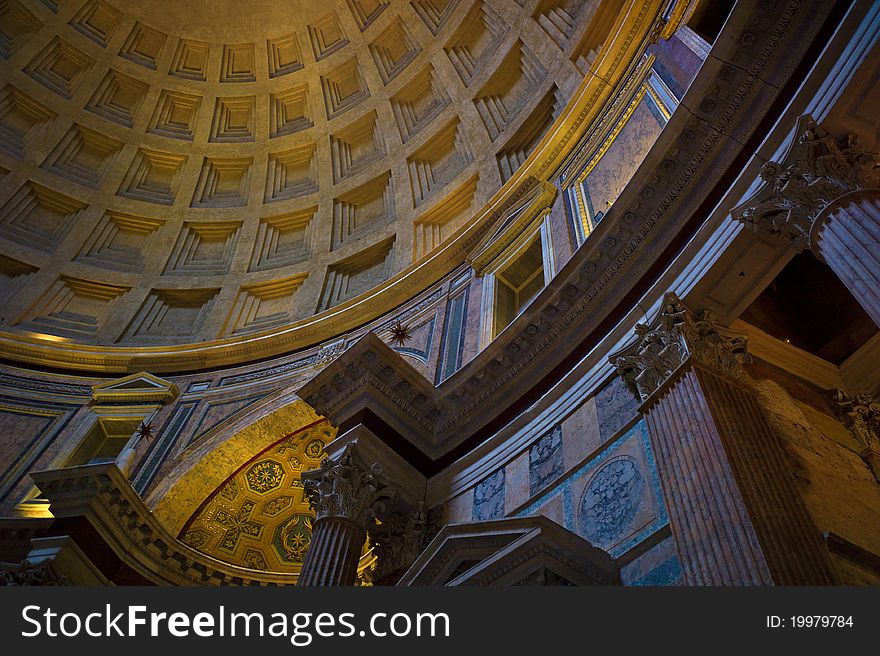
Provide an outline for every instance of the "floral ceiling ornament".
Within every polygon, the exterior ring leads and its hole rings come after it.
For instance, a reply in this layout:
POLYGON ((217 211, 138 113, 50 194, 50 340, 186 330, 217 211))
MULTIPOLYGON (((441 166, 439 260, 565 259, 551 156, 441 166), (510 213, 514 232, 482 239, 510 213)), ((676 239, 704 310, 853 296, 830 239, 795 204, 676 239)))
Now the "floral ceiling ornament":
POLYGON ((880 188, 880 156, 861 149, 858 137, 852 133, 841 141, 835 139, 809 116, 801 116, 796 127, 797 138, 781 162, 769 161, 763 165, 760 175, 765 184, 752 198, 732 211, 732 217, 756 232, 763 232, 788 241, 799 251, 809 248, 811 227, 830 204, 842 196, 855 191, 880 188))
POLYGON ((150 441, 154 436, 154 426, 152 422, 147 423, 141 422, 141 423, 136 430, 136 435, 139 440, 145 440, 150 441))
POLYGON ((312 519, 309 515, 297 514, 278 527, 273 543, 276 551, 283 560, 290 562, 302 563, 311 541, 312 529, 312 519))
POLYGON ((260 494, 264 494, 279 487, 282 483, 284 478, 284 470, 281 464, 273 460, 263 460, 252 465, 246 473, 246 480, 249 488, 255 492, 260 494))

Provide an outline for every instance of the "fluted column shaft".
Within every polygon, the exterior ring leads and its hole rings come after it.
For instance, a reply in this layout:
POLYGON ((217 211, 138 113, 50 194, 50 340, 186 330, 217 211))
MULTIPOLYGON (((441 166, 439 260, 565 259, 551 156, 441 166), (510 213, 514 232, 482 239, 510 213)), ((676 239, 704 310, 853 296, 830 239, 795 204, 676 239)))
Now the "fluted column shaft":
POLYGON ((366 539, 366 534, 363 528, 351 520, 338 516, 325 516, 314 521, 311 541, 296 585, 304 587, 327 586, 353 586, 356 582, 360 554, 366 539))
POLYGON ((838 140, 806 114, 799 118, 791 144, 780 161, 768 161, 762 166, 760 175, 765 184, 745 202, 732 210, 732 217, 757 232, 783 239, 799 252, 808 247, 832 269, 877 325, 880 326, 880 156, 861 147, 858 135, 852 133, 838 140))
POLYGON ((757 400, 743 365, 749 361, 746 337, 719 328, 710 310, 694 315, 673 292, 665 294, 660 311, 650 323, 635 326, 635 340, 610 357, 619 374, 642 405, 686 585, 830 585, 836 580, 829 554, 795 485, 792 469, 781 438, 774 433, 757 400))
POLYGON ((297 582, 299 586, 331 586, 352 585, 356 583, 360 555, 369 530, 376 526, 376 513, 397 499, 399 494, 396 488, 388 484, 378 463, 366 464, 355 454, 355 444, 350 441, 336 459, 325 458, 319 468, 302 474, 304 493, 316 515, 312 537, 297 582))
POLYGON ((811 244, 814 251, 835 273, 878 326, 880 326, 880 190, 865 190, 851 193, 839 198, 825 210, 814 226, 811 244))
POLYGON ((669 511, 670 521, 679 551, 684 580, 687 585, 829 585, 835 582, 833 567, 820 535, 794 486, 794 481, 780 439, 774 434, 753 394, 741 383, 701 367, 687 365, 647 404, 645 415, 669 511))

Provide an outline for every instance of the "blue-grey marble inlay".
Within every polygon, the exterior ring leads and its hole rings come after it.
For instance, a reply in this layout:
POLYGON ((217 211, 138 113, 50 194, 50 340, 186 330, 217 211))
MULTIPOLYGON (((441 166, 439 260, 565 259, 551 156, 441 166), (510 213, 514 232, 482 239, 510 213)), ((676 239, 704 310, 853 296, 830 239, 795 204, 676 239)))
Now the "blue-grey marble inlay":
POLYGON ((680 563, 677 557, 673 557, 665 561, 638 579, 630 583, 631 586, 667 586, 676 584, 681 577, 681 570, 680 563))
POLYGON ((538 514, 545 505, 555 498, 561 498, 563 510, 563 525, 568 529, 585 537, 579 512, 584 490, 579 483, 585 476, 590 477, 605 465, 615 459, 621 448, 635 440, 641 444, 645 459, 645 470, 641 471, 644 481, 646 498, 649 485, 657 502, 657 516, 630 536, 608 548, 609 553, 616 558, 626 553, 659 530, 668 523, 668 518, 644 420, 640 420, 624 434, 608 445, 593 458, 583 464, 555 485, 547 488, 534 497, 530 504, 515 514, 520 517, 538 514))
POLYGON ((464 346, 465 328, 468 298, 468 287, 463 292, 448 300, 445 329, 441 344, 441 354, 436 376, 436 383, 438 384, 447 378, 461 367, 462 355, 464 346))
POLYGON ((504 513, 505 487, 505 476, 503 468, 481 480, 474 489, 473 516, 474 522, 503 517, 504 513))
POLYGON ((645 481, 637 462, 628 457, 622 457, 613 460, 599 469, 585 490, 580 507, 580 522, 585 535, 592 543, 603 548, 626 536, 631 530, 633 522, 643 502, 645 481))
POLYGON ((133 482, 134 489, 141 495, 147 490, 164 462, 170 453, 184 427, 198 405, 198 400, 179 404, 170 419, 159 433, 160 437, 151 445, 133 482))
POLYGON ((560 477, 563 473, 562 424, 558 424, 531 446, 529 454, 529 474, 530 496, 533 496, 560 477))
POLYGON ((638 402, 620 377, 616 376, 596 395, 596 402, 600 436, 603 442, 611 438, 638 414, 638 402))

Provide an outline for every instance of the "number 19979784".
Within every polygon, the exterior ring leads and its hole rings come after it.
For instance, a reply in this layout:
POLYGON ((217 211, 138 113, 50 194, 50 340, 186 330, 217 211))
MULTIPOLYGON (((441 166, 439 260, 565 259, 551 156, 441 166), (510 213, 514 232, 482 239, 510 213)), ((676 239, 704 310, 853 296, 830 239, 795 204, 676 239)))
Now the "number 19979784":
POLYGON ((784 617, 773 615, 768 615, 766 619, 766 628, 852 628, 854 625, 852 616, 816 615, 793 615, 788 617, 784 617))

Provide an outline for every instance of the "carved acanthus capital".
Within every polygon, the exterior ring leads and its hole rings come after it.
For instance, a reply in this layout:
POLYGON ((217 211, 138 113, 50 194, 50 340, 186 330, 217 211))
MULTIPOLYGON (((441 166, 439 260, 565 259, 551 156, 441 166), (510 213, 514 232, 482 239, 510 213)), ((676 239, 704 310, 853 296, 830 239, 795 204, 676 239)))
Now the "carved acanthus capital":
POLYGON ((667 293, 664 297, 662 309, 651 324, 637 324, 635 328, 636 340, 628 346, 610 357, 619 374, 638 400, 644 402, 660 387, 690 358, 709 368, 740 379, 743 375, 742 363, 748 361, 746 336, 726 337, 719 333, 713 314, 707 309, 698 316, 691 312, 674 293, 667 293))
POLYGON ((748 201, 732 211, 733 218, 757 232, 764 232, 788 241, 799 251, 809 248, 811 227, 830 204, 842 196, 859 190, 880 188, 880 156, 861 149, 857 135, 851 134, 839 142, 830 135, 809 116, 803 116, 798 121, 794 143, 781 162, 767 161, 759 174, 766 184, 748 201))
POLYGON ((0 586, 59 586, 68 584, 66 578, 57 574, 53 569, 49 561, 45 561, 34 564, 26 560, 19 564, 0 564, 0 586))
POLYGON ((369 537, 377 558, 377 565, 373 580, 386 584, 392 584, 397 581, 392 580, 391 575, 396 574, 398 578, 412 563, 423 549, 428 533, 428 519, 423 502, 406 514, 392 513, 371 529, 369 537))
POLYGON ((839 417, 859 442, 861 449, 860 455, 870 467, 875 477, 880 481, 880 401, 865 393, 851 395, 838 389, 832 392, 832 402, 839 417))
POLYGON ((384 510, 385 504, 395 501, 399 496, 399 491, 384 480, 381 464, 375 463, 365 466, 354 453, 354 445, 348 444, 337 461, 326 457, 318 469, 302 473, 304 493, 318 519, 329 516, 344 517, 354 522, 365 529, 373 526, 376 515, 384 510))

